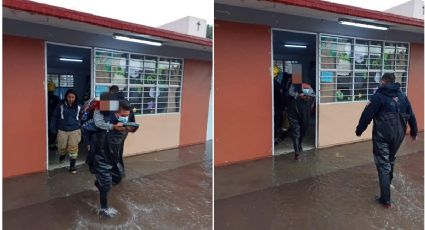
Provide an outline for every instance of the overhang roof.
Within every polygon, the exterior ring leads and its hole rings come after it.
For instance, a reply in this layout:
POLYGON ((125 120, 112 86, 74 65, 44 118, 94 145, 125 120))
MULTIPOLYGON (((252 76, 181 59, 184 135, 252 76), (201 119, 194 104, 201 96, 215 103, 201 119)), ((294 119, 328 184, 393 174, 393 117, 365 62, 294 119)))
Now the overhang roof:
POLYGON ((150 38, 154 38, 166 42, 173 42, 173 45, 182 47, 206 50, 211 50, 212 44, 212 40, 179 33, 163 29, 156 28, 104 17, 82 12, 45 4, 24 0, 3 0, 3 17, 6 18, 40 24, 53 25, 58 27, 97 33, 104 34, 111 34, 115 32, 123 32, 130 35, 139 35, 150 38))
POLYGON ((284 0, 266 0, 268 1, 283 4, 313 9, 323 11, 351 16, 388 22, 392 23, 401 24, 420 27, 424 28, 424 20, 417 19, 394 14, 390 13, 372 10, 346 5, 330 2, 318 0, 302 0, 298 1, 284 0))
POLYGON ((372 10, 351 6, 318 0, 249 0, 215 0, 215 3, 226 5, 242 7, 260 10, 287 14, 334 21, 341 17, 345 18, 377 23, 389 26, 396 30, 408 31, 412 32, 423 33, 424 24, 424 20, 402 16, 390 13, 372 10))

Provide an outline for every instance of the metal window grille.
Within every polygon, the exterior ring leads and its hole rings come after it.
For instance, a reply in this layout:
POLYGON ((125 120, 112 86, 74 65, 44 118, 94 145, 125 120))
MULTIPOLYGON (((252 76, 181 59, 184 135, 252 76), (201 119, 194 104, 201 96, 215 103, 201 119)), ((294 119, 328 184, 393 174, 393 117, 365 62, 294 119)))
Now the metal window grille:
POLYGON ((181 108, 181 94, 183 75, 183 59, 165 57, 118 51, 95 48, 94 62, 95 82, 95 95, 98 96, 102 93, 108 91, 111 85, 117 85, 132 105, 136 115, 172 113, 179 113, 181 108))
POLYGON ((367 101, 374 93, 379 85, 380 78, 384 72, 393 72, 396 76, 396 82, 400 82, 402 91, 407 93, 407 87, 409 55, 409 43, 396 42, 366 39, 324 34, 320 34, 319 57, 319 101, 321 104, 326 103, 337 103, 363 101, 367 101))

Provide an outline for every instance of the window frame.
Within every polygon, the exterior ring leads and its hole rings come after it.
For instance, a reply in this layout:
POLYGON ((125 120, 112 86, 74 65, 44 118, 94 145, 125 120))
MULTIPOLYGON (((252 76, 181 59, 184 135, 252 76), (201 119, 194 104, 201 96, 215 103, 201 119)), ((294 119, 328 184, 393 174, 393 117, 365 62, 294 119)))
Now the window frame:
POLYGON ((181 58, 165 56, 148 54, 118 50, 107 48, 97 47, 93 47, 93 84, 92 88, 94 97, 96 94, 96 86, 109 86, 116 85, 120 87, 122 86, 126 87, 126 99, 130 99, 130 88, 138 87, 143 88, 151 86, 152 84, 137 83, 130 83, 130 69, 134 69, 137 67, 131 67, 132 55, 147 56, 156 58, 156 84, 153 84, 155 87, 158 91, 161 88, 166 88, 168 93, 168 89, 173 88, 180 88, 179 93, 178 107, 173 107, 173 109, 179 110, 175 112, 168 112, 158 113, 158 97, 155 97, 155 113, 143 113, 143 96, 142 99, 142 108, 140 114, 135 114, 135 116, 153 116, 162 115, 181 114, 182 106, 183 87, 184 77, 184 71, 185 59, 181 58), (98 83, 96 73, 97 75, 96 58, 97 57, 96 53, 97 51, 104 52, 115 52, 125 54, 127 55, 126 60, 126 70, 124 71, 126 79, 126 84, 106 83, 98 83), (171 73, 168 73, 168 85, 165 87, 159 84, 159 78, 160 74, 159 67, 160 59, 164 59, 177 60, 181 61, 181 72, 179 76, 181 77, 179 85, 170 85, 170 80, 171 73))
MULTIPOLYGON (((324 33, 319 33, 318 46, 318 95, 318 104, 332 104, 355 103, 363 103, 369 101, 371 94, 369 94, 369 84, 369 74, 377 72, 383 74, 387 72, 400 73, 405 73, 405 85, 403 88, 407 96, 408 90, 410 59, 411 46, 410 42, 393 41, 387 40, 371 39, 359 37, 348 36, 324 33), (351 68, 348 70, 340 70, 336 67, 335 69, 326 68, 322 68, 322 42, 330 43, 327 40, 323 41, 322 37, 327 37, 336 38, 336 41, 331 41, 333 43, 338 43, 339 39, 352 39, 352 48, 350 52, 352 53, 351 68), (350 72, 352 76, 351 99, 346 101, 321 102, 321 98, 336 98, 336 96, 322 96, 322 88, 321 75, 323 71, 326 72, 333 72, 335 80, 338 72, 350 72), (358 40, 367 41, 368 45, 368 53, 367 58, 370 60, 371 55, 370 48, 372 42, 381 42, 381 58, 375 60, 381 60, 380 69, 370 69, 370 62, 366 64, 367 69, 356 69, 355 56, 360 51, 356 51, 356 45, 364 46, 355 42, 358 40), (397 57, 395 57, 393 70, 385 70, 385 48, 388 43, 395 43, 395 55, 397 55, 397 51, 398 45, 407 46, 407 65, 400 65, 406 67, 406 70, 396 70, 396 66, 397 57), (360 100, 356 100, 354 96, 355 89, 355 76, 359 73, 367 73, 367 78, 366 99, 360 100)), ((333 90, 326 90, 336 92, 337 88, 333 90)), ((336 47, 336 51, 338 54, 338 47, 336 47)), ((324 57, 328 57, 325 54, 324 57)), ((333 84, 337 84, 335 81, 333 84)))

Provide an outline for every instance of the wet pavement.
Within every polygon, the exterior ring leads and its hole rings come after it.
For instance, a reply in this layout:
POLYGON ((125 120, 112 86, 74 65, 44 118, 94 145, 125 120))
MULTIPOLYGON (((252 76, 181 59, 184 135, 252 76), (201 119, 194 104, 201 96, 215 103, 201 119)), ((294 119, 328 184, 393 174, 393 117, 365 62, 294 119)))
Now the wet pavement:
POLYGON ((379 192, 377 173, 372 156, 372 142, 364 142, 318 150, 305 151, 298 163, 292 160, 292 154, 227 166, 215 168, 214 184, 215 188, 215 229, 371 229, 423 229, 424 224, 423 173, 424 168, 423 133, 415 143, 406 139, 397 156, 395 171, 394 186, 391 190, 393 207, 387 210, 375 203, 374 198, 379 192))
POLYGON ((3 180, 3 217, 4 229, 211 229, 212 223, 212 163, 211 144, 210 142, 205 145, 197 145, 125 158, 126 176, 122 183, 113 187, 109 195, 109 206, 118 209, 119 213, 114 219, 107 219, 99 217, 96 212, 99 200, 98 193, 93 183, 95 177, 89 173, 86 165, 80 166, 78 175, 72 175, 64 169, 59 169, 45 173, 34 174, 3 180))

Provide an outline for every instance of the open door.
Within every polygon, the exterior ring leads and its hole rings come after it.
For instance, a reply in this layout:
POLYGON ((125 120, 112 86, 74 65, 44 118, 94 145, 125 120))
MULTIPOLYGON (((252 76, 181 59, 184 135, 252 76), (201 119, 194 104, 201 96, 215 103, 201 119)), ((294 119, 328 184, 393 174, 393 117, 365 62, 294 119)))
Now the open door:
MULTIPOLYGON (((274 146, 273 155, 285 154, 294 152, 293 142, 291 136, 292 129, 288 117, 288 113, 290 101, 289 90, 292 83, 307 84, 311 86, 317 96, 317 34, 277 30, 273 30, 272 36, 273 60, 273 116, 273 138, 274 146)), ((307 130, 302 142, 303 151, 316 148, 317 122, 317 104, 315 98, 311 103, 311 109, 308 116, 308 120, 307 130)))
MULTIPOLYGON (((47 131, 49 129, 51 118, 54 110, 64 98, 65 94, 68 89, 73 89, 77 92, 78 102, 82 106, 91 96, 91 79, 92 81, 91 61, 92 49, 87 47, 82 47, 67 45, 52 43, 46 43, 46 81, 48 86, 47 89, 46 105, 47 109, 47 131)), ((47 148, 48 170, 69 166, 67 159, 63 164, 59 164, 59 156, 57 155, 56 136, 48 132, 48 144, 47 148)), ((77 163, 81 163, 85 161, 86 150, 80 145, 79 155, 77 159, 77 163)))

